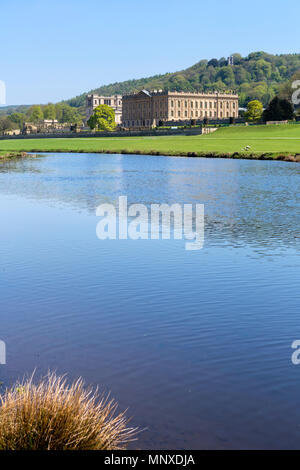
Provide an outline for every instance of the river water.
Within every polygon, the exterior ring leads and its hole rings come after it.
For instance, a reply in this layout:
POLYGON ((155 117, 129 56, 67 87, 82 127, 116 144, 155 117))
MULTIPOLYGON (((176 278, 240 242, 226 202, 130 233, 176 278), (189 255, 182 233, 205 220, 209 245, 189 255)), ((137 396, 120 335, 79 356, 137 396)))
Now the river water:
POLYGON ((299 239, 300 197, 300 165, 295 163, 130 155, 48 154, 44 156, 5 163, 0 166, 0 292, 1 312, 0 337, 7 345, 7 365, 0 366, 0 378, 5 385, 36 369, 36 375, 44 374, 49 369, 68 374, 71 379, 82 376, 86 381, 108 391, 119 401, 121 409, 128 408, 133 424, 144 429, 133 448, 168 449, 300 448, 300 366, 293 365, 291 343, 300 339, 299 239), (205 238, 203 250, 186 251, 184 240, 99 240, 96 235, 96 207, 102 203, 116 204, 120 195, 126 195, 129 203, 205 204, 205 238))

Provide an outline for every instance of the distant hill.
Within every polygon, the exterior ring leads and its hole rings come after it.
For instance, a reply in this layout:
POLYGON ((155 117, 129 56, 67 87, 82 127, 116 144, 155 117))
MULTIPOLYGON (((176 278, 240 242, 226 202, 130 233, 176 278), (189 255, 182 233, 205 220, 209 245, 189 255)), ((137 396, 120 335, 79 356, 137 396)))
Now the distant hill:
POLYGON ((5 115, 9 115, 16 112, 26 113, 26 112, 30 107, 32 105, 11 105, 7 106, 0 106, 0 117, 5 115))
MULTIPOLYGON (((254 52, 243 58, 240 54, 233 54, 234 65, 228 65, 227 59, 223 58, 219 59, 203 60, 182 71, 133 80, 124 81, 102 86, 89 91, 108 96, 114 94, 124 94, 138 91, 144 88, 150 89, 160 89, 174 91, 210 91, 217 90, 221 91, 231 89, 239 93, 241 106, 245 106, 251 99, 259 99, 265 105, 275 96, 281 85, 287 82, 300 68, 300 54, 290 54, 274 55, 263 52, 254 52)), ((84 107, 87 92, 65 102, 75 107, 84 107)))

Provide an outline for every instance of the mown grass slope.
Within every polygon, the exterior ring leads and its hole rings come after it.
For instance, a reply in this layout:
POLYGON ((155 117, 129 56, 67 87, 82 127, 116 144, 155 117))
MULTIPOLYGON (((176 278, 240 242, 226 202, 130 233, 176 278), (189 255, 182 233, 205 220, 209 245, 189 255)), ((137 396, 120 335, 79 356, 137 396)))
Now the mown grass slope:
POLYGON ((81 137, 75 138, 56 138, 0 140, 0 154, 8 151, 47 152, 98 152, 127 153, 152 153, 156 152, 167 155, 185 154, 189 153, 210 154, 238 153, 247 154, 243 149, 250 145, 250 153, 259 155, 266 153, 274 155, 283 154, 289 154, 293 155, 300 154, 300 125, 296 124, 267 126, 241 126, 221 128, 213 134, 200 136, 166 136, 144 137, 102 137, 88 138, 81 137))

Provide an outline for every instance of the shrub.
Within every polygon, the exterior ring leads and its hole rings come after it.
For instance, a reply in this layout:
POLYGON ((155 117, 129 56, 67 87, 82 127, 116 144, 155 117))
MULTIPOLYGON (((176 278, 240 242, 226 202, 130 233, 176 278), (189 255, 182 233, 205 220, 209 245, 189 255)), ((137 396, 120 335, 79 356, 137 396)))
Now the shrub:
POLYGON ((33 376, 29 379, 25 380, 6 391, 0 399, 0 450, 107 450, 124 449, 128 442, 133 440, 137 430, 127 427, 128 422, 124 412, 117 414, 117 403, 107 397, 97 395, 99 391, 84 387, 84 381, 80 379, 68 385, 65 377, 58 376, 54 373, 50 373, 34 385, 33 376))

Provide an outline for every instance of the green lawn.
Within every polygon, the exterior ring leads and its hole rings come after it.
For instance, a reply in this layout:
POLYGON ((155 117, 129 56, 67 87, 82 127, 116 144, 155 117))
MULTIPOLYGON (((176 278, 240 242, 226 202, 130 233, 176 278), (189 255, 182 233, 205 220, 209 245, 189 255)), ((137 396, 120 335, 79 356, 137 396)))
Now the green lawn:
POLYGON ((156 152, 168 155, 184 154, 193 152, 197 153, 210 154, 242 152, 243 148, 248 145, 251 147, 250 152, 255 154, 269 153, 274 155, 283 154, 300 154, 300 124, 274 126, 241 126, 222 128, 210 135, 200 136, 178 136, 132 137, 86 138, 82 137, 76 138, 23 139, 0 140, 0 154, 6 151, 37 151, 96 152, 112 152, 117 153, 122 151, 147 153, 156 152))

